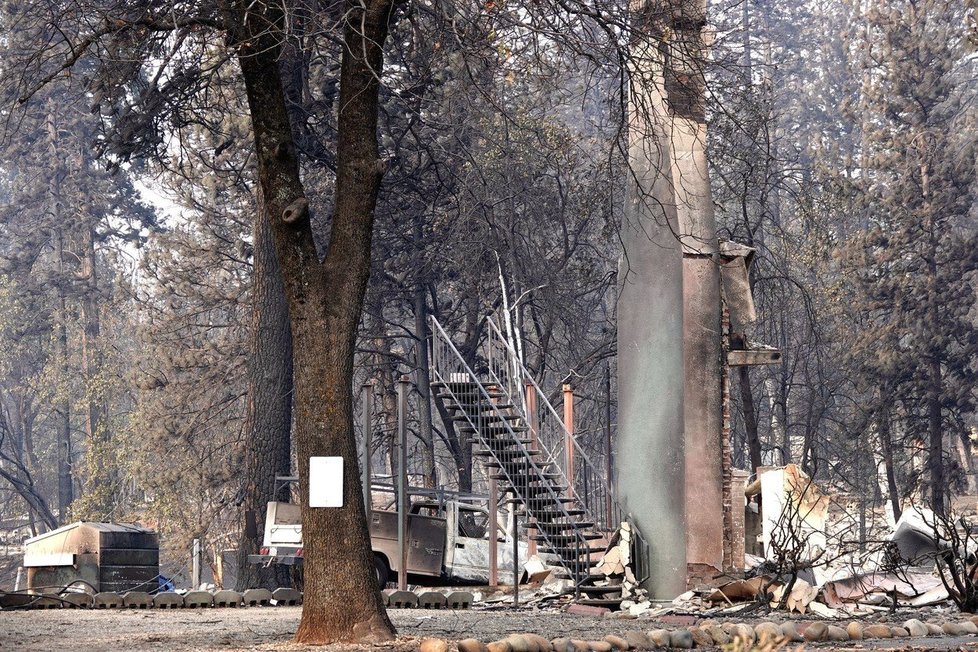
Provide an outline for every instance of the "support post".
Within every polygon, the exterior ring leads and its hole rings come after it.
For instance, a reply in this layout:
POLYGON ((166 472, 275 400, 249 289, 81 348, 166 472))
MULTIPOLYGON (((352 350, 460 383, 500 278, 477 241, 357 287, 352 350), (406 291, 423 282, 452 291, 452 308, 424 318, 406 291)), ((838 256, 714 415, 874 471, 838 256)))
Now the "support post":
MULTIPOLYGON (((538 442, 539 421, 537 393, 534 384, 530 381, 525 381, 525 392, 527 417, 530 439, 530 450, 539 450, 538 442)), ((533 537, 536 535, 536 530, 532 525, 531 521, 528 520, 527 524, 528 540, 528 555, 532 556, 537 553, 537 544, 533 537)))
POLYGON ((497 480, 490 475, 489 482, 489 542, 489 587, 498 587, 498 495, 497 480))
POLYGON ((398 490, 397 494, 398 508, 398 545, 399 557, 398 580, 398 589, 402 591, 407 590, 407 573, 408 553, 407 540, 408 518, 407 445, 407 393, 411 381, 405 376, 401 376, 397 384, 398 448, 398 490))
POLYGON ((372 452, 371 448, 373 399, 374 385, 372 381, 362 385, 362 428, 363 438, 361 448, 361 473, 362 487, 365 510, 369 523, 372 509, 371 486, 371 462, 372 452))
POLYGON ((512 524, 513 558, 513 605, 519 605, 519 584, 520 574, 519 570, 518 525, 518 508, 514 503, 512 514, 513 515, 512 524))
POLYGON ((201 585, 201 542, 199 538, 195 538, 192 542, 192 576, 191 580, 192 584, 192 590, 198 590, 201 585))
POLYGON ((605 376, 605 447, 606 469, 606 527, 610 530, 617 528, 620 524, 614 521, 616 516, 613 512, 614 480, 613 473, 613 460, 611 414, 611 371, 610 363, 606 365, 605 376))
POLYGON ((565 439, 564 443, 565 455, 565 472, 569 486, 567 490, 567 495, 572 496, 574 492, 575 481, 574 462, 574 397, 572 388, 569 383, 563 383, 563 421, 565 429, 565 439))

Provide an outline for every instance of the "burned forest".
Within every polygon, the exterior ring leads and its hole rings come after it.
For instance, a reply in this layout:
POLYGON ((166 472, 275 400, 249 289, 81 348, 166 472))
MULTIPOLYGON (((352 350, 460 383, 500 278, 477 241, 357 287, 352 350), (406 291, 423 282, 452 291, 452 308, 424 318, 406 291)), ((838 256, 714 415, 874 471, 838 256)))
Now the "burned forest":
POLYGON ((978 641, 978 7, 974 0, 538 0, 252 0, 0 2, 0 645, 28 649, 374 649, 431 652, 604 652, 669 648, 770 652, 791 648, 976 649, 978 641))

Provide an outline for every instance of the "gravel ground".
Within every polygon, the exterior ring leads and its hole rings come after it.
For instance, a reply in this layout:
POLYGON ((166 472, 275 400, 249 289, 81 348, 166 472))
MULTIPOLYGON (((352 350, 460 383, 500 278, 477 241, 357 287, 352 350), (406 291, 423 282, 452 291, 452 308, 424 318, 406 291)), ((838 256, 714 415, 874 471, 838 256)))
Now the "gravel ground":
MULTIPOLYGON (((300 617, 300 607, 159 611, 100 611, 78 610, 12 611, 0 613, 0 649, 44 651, 111 650, 297 650, 320 649, 294 645, 290 642, 300 617)), ((530 632, 550 638, 562 636, 594 640, 610 633, 620 634, 631 629, 646 631, 660 625, 650 620, 612 620, 554 612, 506 609, 459 611, 398 610, 389 612, 400 634, 397 642, 374 649, 401 652, 415 649, 420 638, 432 636, 454 639, 473 637, 486 641, 497 640, 511 633, 530 632)), ((829 649, 978 650, 978 638, 946 638, 910 639, 886 641, 861 641, 842 648, 828 644, 808 644, 808 648, 829 649)), ((341 650, 363 650, 363 646, 333 646, 341 650)))

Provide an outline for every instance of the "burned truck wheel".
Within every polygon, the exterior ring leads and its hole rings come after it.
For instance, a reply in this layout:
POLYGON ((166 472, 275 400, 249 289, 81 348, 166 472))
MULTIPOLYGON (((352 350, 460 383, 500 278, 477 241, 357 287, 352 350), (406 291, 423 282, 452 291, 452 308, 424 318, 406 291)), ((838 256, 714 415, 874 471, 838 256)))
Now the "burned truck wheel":
POLYGON ((382 591, 386 586, 389 578, 390 572, 387 562, 382 555, 378 553, 374 553, 374 564, 375 572, 378 582, 379 587, 382 591))

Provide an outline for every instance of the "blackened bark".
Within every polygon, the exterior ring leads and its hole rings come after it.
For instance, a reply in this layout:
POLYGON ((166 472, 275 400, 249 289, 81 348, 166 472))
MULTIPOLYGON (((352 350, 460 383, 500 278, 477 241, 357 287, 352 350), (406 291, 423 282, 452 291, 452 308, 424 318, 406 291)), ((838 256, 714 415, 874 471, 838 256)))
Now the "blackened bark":
POLYGON ((454 415, 447 407, 444 399, 436 398, 435 404, 445 431, 445 441, 452 455, 458 478, 458 488, 461 493, 472 493, 472 441, 469 435, 459 432, 452 418, 454 415))
POLYGON ((423 286, 419 284, 414 291, 415 331, 417 339, 417 354, 416 358, 417 388, 419 395, 419 431, 423 446, 423 471, 425 487, 432 488, 436 487, 436 478, 430 390, 430 374, 428 348, 430 337, 428 322, 428 315, 423 286))
POLYGON ((738 371, 742 408, 748 444, 751 469, 754 473, 762 464, 762 455, 753 395, 747 366, 739 366, 738 371))
POLYGON ((377 145, 378 91, 391 4, 388 0, 347 1, 346 6, 338 117, 337 173, 335 207, 325 259, 318 259, 278 66, 285 20, 279 3, 233 1, 228 18, 243 73, 254 132, 260 184, 269 214, 289 306, 293 339, 296 424, 295 437, 299 468, 305 557, 304 604, 295 641, 311 645, 346 641, 379 642, 395 636, 377 587, 357 462, 357 445, 353 427, 352 390, 354 344, 369 275, 373 216, 382 173, 377 145), (340 456, 344 461, 342 508, 309 508, 309 458, 313 456, 340 456))
MULTIPOLYGON (((73 478, 71 452, 70 402, 66 395, 57 403, 56 416, 58 479, 58 500, 59 520, 63 525, 68 522, 71 505, 74 499, 73 492, 73 478)), ((68 379, 67 306, 63 281, 58 283, 58 310, 56 327, 56 357, 63 383, 68 379)), ((57 239, 59 274, 64 279, 64 255, 63 236, 59 232, 57 239)))
POLYGON ((275 475, 289 475, 291 459, 292 390, 293 354, 288 307, 270 226, 270 219, 260 192, 253 232, 252 317, 249 351, 249 366, 248 409, 246 422, 244 498, 243 509, 254 514, 256 530, 250 533, 245 526, 239 545, 239 570, 236 590, 258 587, 273 589, 279 586, 287 586, 290 580, 287 567, 278 564, 270 567, 248 565, 246 555, 258 553, 261 545, 268 501, 288 500, 288 496, 274 496, 275 475))
POLYGON ((894 519, 898 521, 902 513, 896 479, 890 423, 889 405, 883 405, 878 421, 879 441, 884 463, 888 494, 888 498, 891 502, 894 519))
MULTIPOLYGON (((57 284, 57 315, 55 329, 56 358, 62 383, 68 382, 68 370, 67 312, 64 239, 62 210, 63 204, 60 185, 61 175, 59 169, 52 177, 51 191, 52 209, 54 218, 59 230, 56 236, 57 259, 59 280, 57 284)), ((73 492, 73 479, 71 453, 70 402, 66 392, 60 392, 65 396, 56 403, 56 432, 58 487, 58 518, 61 524, 67 524, 69 517, 70 506, 74 499, 73 492)), ((52 161, 60 160, 57 148, 58 136, 52 107, 48 116, 47 125, 49 153, 52 161)))
POLYGON ((930 478, 932 509, 936 514, 944 515, 946 506, 943 447, 942 415, 940 397, 943 382, 940 361, 935 359, 928 362, 928 379, 927 406, 929 441, 929 447, 927 463, 930 478))
POLYGON ((375 430, 382 435, 381 450, 392 474, 396 468, 396 447, 397 443, 396 428, 397 403, 394 381, 398 376, 396 360, 390 345, 391 340, 387 336, 384 318, 382 295, 377 291, 368 295, 369 306, 367 310, 369 335, 371 342, 370 375, 374 382, 379 399, 375 404, 375 430))
POLYGON ((116 470, 110 450, 111 435, 104 417, 107 411, 104 395, 101 389, 102 357, 99 345, 101 327, 97 301, 98 293, 94 225, 88 224, 81 227, 79 247, 81 254, 81 299, 79 303, 79 315, 82 323, 81 356, 82 374, 86 384, 86 401, 83 417, 88 450, 88 481, 86 492, 90 501, 87 512, 88 517, 107 519, 113 510, 115 498, 112 494, 115 484, 116 470))
POLYGON ((927 342, 927 377, 926 402, 929 445, 927 464, 930 480, 932 509, 939 517, 946 513, 946 494, 943 449, 943 427, 941 397, 943 390, 943 376, 939 346, 930 342, 941 330, 941 319, 939 309, 940 298, 938 288, 938 237, 936 232, 937 226, 930 201, 929 178, 929 167, 927 163, 921 163, 922 192, 925 202, 927 245, 926 260, 927 290, 927 313, 925 322, 929 332, 924 334, 927 342))

